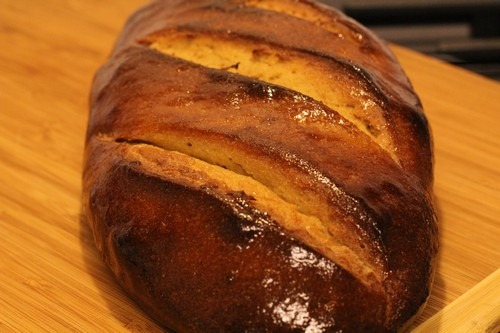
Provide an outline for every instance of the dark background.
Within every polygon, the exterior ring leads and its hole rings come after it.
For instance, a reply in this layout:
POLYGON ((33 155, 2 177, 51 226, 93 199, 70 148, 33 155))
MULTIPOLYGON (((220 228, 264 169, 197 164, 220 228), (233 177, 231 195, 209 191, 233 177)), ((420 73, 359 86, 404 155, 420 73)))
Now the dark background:
POLYGON ((500 80, 500 0, 321 0, 334 6, 360 22, 372 30, 384 39, 436 57, 448 62, 465 68, 498 81, 500 80))

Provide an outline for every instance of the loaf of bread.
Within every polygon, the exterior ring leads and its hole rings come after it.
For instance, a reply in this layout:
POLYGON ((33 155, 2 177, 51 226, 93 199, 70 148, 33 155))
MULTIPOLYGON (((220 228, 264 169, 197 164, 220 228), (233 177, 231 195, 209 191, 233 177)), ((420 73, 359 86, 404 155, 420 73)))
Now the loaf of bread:
POLYGON ((420 102, 402 69, 386 45, 358 23, 334 9, 308 0, 157 0, 142 8, 129 19, 107 63, 96 74, 91 93, 83 179, 82 215, 88 220, 99 252, 125 291, 148 313, 169 329, 178 332, 392 332, 404 329, 425 303, 431 286, 437 248, 437 226, 432 197, 433 167, 432 139, 420 102))

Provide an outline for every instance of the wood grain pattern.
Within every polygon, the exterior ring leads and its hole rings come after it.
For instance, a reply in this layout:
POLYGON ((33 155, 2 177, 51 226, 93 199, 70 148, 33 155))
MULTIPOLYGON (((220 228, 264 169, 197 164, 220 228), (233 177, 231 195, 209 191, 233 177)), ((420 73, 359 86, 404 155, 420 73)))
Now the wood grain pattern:
MULTIPOLYGON (((145 1, 54 0, 50 1, 1 0, 0 14, 0 332, 52 331, 101 332, 154 332, 160 329, 120 291, 97 254, 87 225, 80 221, 80 182, 84 133, 86 129, 88 92, 94 72, 107 56, 127 16, 145 1)), ((500 253, 497 245, 500 239, 500 130, 499 84, 399 47, 393 48, 421 97, 434 132, 436 158, 435 191, 441 231, 441 248, 435 283, 428 305, 416 322, 420 323, 442 309, 500 267, 500 253)))
POLYGON ((413 333, 441 332, 468 333, 498 333, 500 330, 500 269, 497 270, 454 301, 415 329, 413 333))

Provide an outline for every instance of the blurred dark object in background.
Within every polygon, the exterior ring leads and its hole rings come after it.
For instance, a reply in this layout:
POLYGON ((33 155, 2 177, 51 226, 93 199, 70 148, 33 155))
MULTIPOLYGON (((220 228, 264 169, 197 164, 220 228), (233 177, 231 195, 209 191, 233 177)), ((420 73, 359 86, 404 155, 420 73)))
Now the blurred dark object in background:
POLYGON ((365 25, 384 39, 438 58, 496 80, 500 80, 500 0, 323 0, 323 2, 334 6, 365 25))

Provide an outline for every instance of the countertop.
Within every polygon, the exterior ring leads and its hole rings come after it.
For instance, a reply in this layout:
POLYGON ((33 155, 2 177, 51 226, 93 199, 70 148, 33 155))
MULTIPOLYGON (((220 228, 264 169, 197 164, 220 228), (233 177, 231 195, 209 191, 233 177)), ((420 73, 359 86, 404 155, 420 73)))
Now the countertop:
MULTIPOLYGON (((70 332, 155 332, 160 328, 128 298, 116 284, 97 253, 88 226, 80 220, 80 199, 83 146, 88 110, 88 93, 95 70, 104 62, 127 16, 146 1, 53 0, 49 1, 3 0, 0 11, 0 332, 35 331, 70 332)), ((440 252, 434 286, 427 306, 415 323, 421 323, 440 311, 500 268, 500 103, 500 87, 498 83, 403 48, 392 46, 421 99, 433 130, 435 150, 435 197, 440 229, 440 252)))

